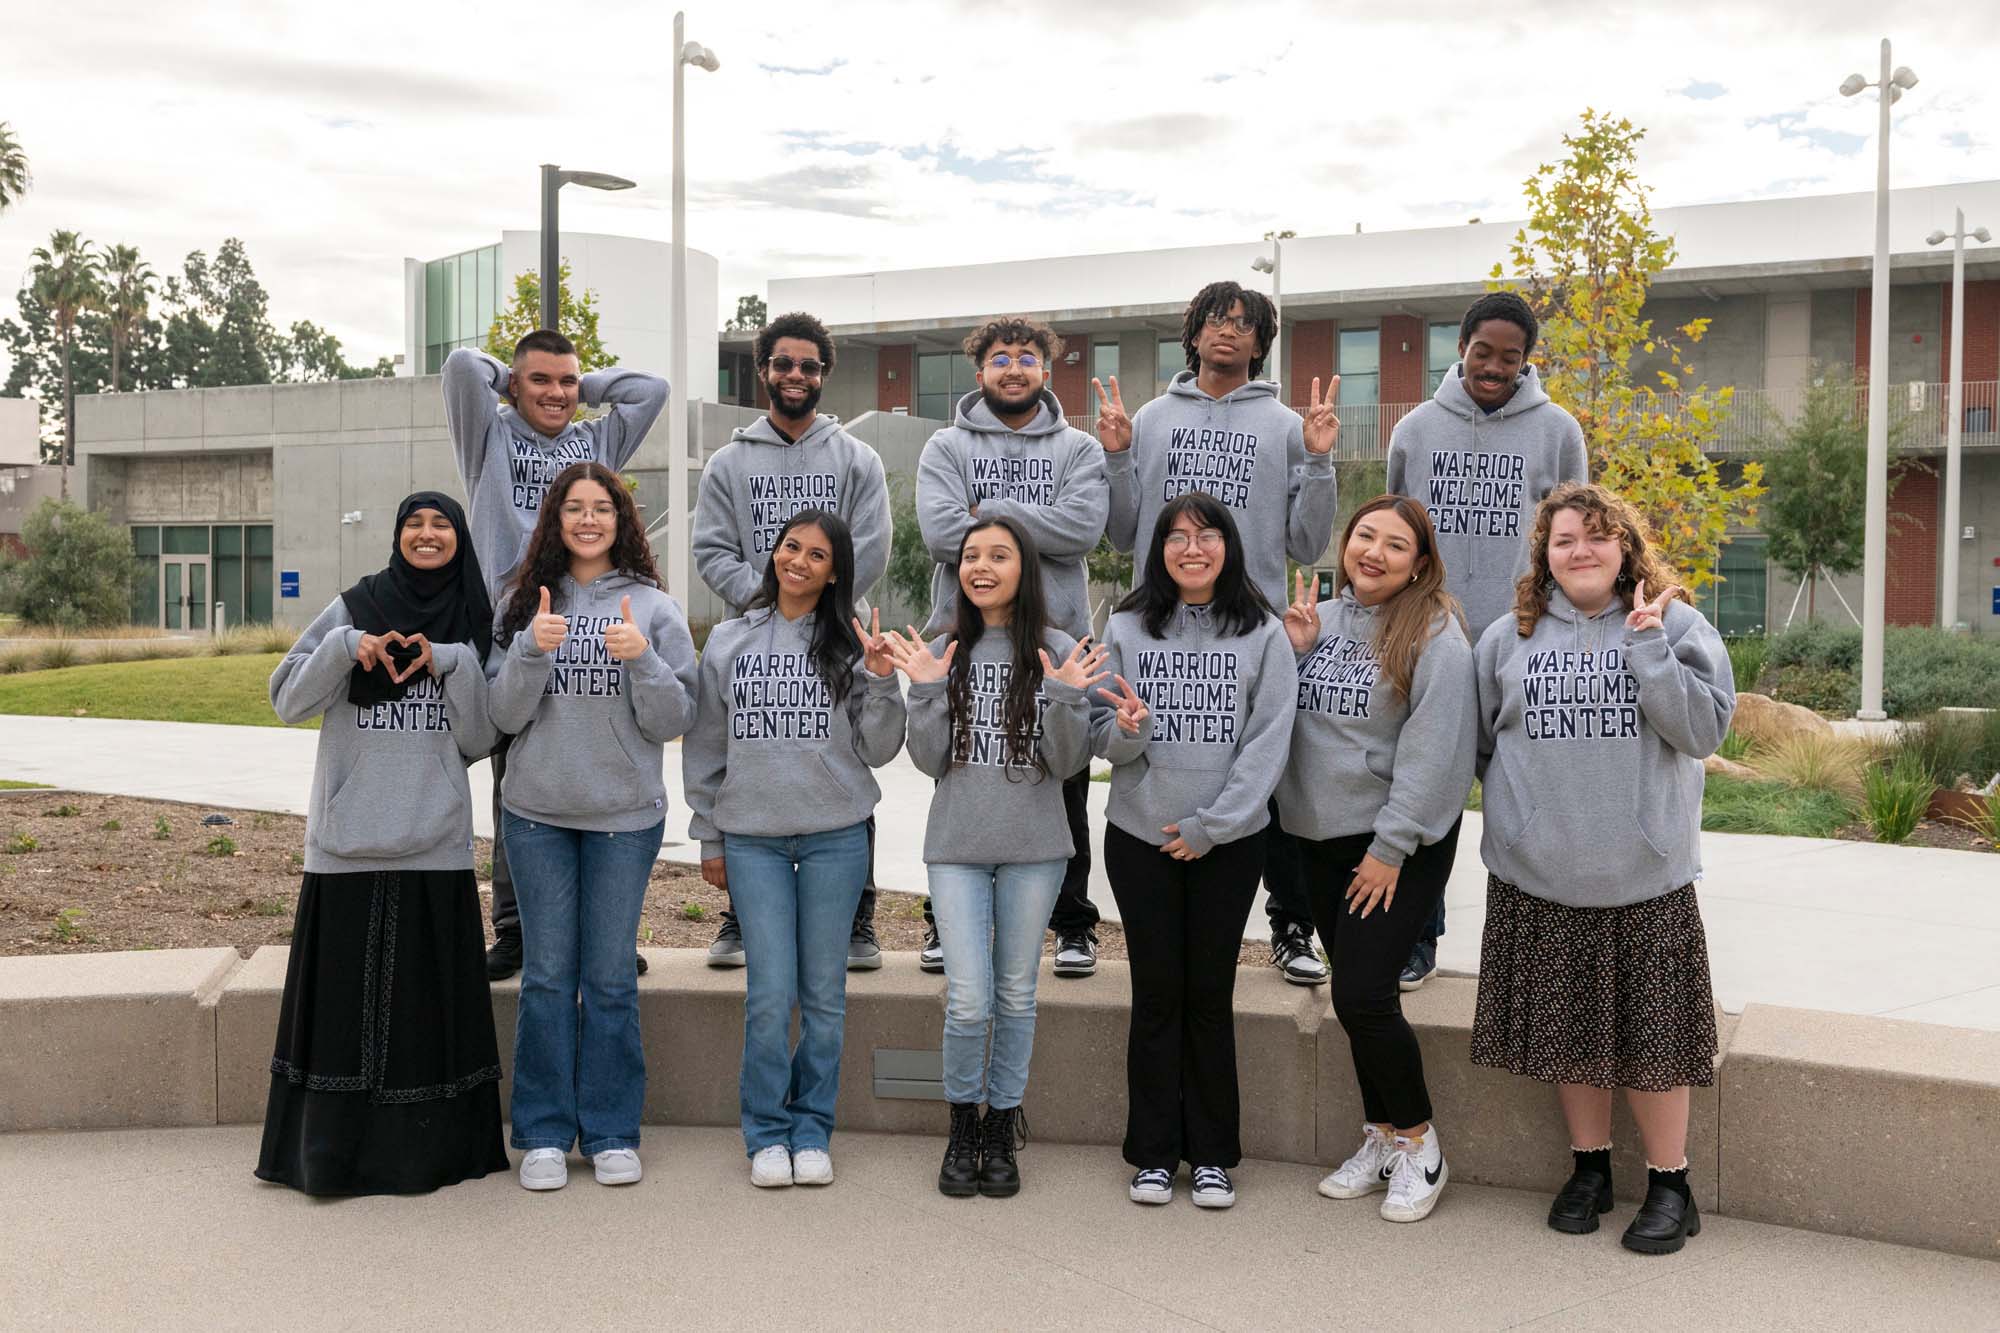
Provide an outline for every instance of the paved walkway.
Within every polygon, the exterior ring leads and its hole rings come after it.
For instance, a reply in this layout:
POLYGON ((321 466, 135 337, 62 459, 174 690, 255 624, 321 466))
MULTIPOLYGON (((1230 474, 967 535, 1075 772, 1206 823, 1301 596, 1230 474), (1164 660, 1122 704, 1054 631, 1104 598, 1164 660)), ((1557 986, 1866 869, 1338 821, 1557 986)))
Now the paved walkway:
MULTIPOLYGON (((1718 1000, 1730 1012, 1758 1002, 2000 1030, 2000 858, 1975 853, 1811 839, 1705 834, 1706 875, 1701 890, 1718 1000)), ((273 728, 0 716, 0 776, 88 790, 303 814, 317 733, 273 728)), ((920 852, 931 783, 902 756, 879 774, 885 797, 878 810, 878 882, 887 889, 922 891, 926 878, 920 852)), ((1485 892, 1477 815, 1467 814, 1456 868, 1447 890, 1448 928, 1439 961, 1446 970, 1476 974, 1485 892)), ((699 850, 686 840, 677 745, 665 762, 670 808, 664 857, 693 862, 699 850)), ((488 767, 472 769, 479 832, 490 833, 488 767)), ((1114 920, 1118 914, 1099 864, 1092 872, 1092 899, 1114 920)), ((1107 784, 1092 784, 1094 827, 1101 827, 1107 784)), ((1252 933, 1260 933, 1262 913, 1252 913, 1252 933)))
POLYGON ((1545 1229, 1542 1195, 1454 1184, 1421 1227, 1394 1227, 1374 1215, 1380 1199, 1333 1203, 1315 1195, 1316 1167, 1248 1161, 1236 1174, 1240 1203, 1228 1213, 1193 1209, 1184 1192, 1166 1208, 1141 1208, 1125 1199, 1126 1170, 1109 1149, 1032 1143, 1022 1154, 1025 1189, 1015 1200, 944 1200, 933 1189, 940 1139, 844 1134, 835 1139, 837 1183, 824 1189, 753 1190, 734 1129, 649 1128, 644 1183, 616 1190, 597 1186, 577 1160, 565 1191, 530 1197, 501 1175, 420 1197, 318 1201, 252 1179, 259 1130, 232 1128, 0 1136, 0 1322, 10 1329, 549 1328, 1184 1329, 1581 1329, 1649 1327, 1713 1330, 1991 1328, 2000 1306, 2000 1264, 1711 1216, 1681 1255, 1653 1258, 1623 1252, 1616 1239, 1631 1211, 1622 1204, 1593 1237, 1564 1237, 1545 1229))

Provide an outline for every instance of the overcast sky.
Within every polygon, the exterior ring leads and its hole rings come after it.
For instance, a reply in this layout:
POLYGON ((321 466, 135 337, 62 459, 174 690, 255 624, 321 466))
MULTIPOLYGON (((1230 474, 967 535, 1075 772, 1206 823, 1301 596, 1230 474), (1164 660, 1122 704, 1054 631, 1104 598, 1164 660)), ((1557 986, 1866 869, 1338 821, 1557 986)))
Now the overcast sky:
MULTIPOLYGON (((932 4, 690 4, 689 33, 719 53, 720 73, 689 73, 689 242, 721 259, 723 314, 773 277, 1243 240, 1276 226, 1311 234, 1518 217, 1521 182, 1587 105, 1625 115, 1649 130, 1641 165, 1657 206, 1873 188, 1875 101, 1835 91, 1850 70, 1874 76, 1884 28, 1923 82, 1896 106, 1894 181, 1900 187, 2000 177, 2000 32, 1978 7, 1691 0, 1669 5, 1521 0, 1466 21, 1449 5, 1221 4, 1128 0, 1029 6, 938 1, 932 4)), ((35 188, 0 221, 0 303, 8 314, 32 250, 57 227, 139 247, 162 275, 231 234, 245 240, 280 327, 306 317, 331 327, 357 363, 401 350, 401 259, 449 254, 537 224, 537 164, 548 160, 635 177, 642 188, 622 195, 566 191, 565 227, 668 239, 672 7, 621 0, 477 4, 187 0, 171 5, 25 2, 7 7, 0 112, 30 152, 35 188)))

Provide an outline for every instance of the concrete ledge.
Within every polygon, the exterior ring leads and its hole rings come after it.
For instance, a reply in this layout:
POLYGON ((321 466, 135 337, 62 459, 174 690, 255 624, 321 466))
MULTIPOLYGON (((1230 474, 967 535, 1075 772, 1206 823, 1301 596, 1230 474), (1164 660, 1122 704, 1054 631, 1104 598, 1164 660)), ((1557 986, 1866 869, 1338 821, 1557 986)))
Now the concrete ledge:
POLYGON ((1724 1209, 1737 1217, 2000 1259, 2000 1204, 1993 1193, 2000 1178, 2000 1033, 1753 1004, 1746 1008, 1722 1073, 1724 1209))
POLYGON ((217 1113, 216 999, 239 960, 233 948, 0 958, 0 1114, 0 1132, 45 1128, 159 1127, 216 1124, 217 1113))

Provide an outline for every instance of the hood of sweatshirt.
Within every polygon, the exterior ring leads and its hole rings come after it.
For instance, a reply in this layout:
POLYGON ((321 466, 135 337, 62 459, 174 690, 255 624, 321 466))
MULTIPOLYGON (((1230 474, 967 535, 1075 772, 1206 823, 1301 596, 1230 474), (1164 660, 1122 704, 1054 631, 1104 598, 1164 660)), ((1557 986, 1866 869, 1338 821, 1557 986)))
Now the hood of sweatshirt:
POLYGON ((983 391, 976 389, 963 396, 957 403, 954 414, 954 424, 961 428, 984 433, 1015 434, 1025 436, 1043 436, 1056 434, 1067 428, 1062 406, 1052 391, 1045 388, 1041 394, 1037 413, 1031 421, 1017 430, 1000 421, 985 400, 983 391))
POLYGON ((1226 403, 1241 402, 1258 398, 1277 399, 1280 387, 1276 381, 1254 379, 1220 397, 1213 397, 1200 388, 1196 371, 1183 370, 1175 375, 1167 391, 1171 395, 1191 398, 1205 402, 1226 403))
POLYGON ((1515 391, 1506 404, 1489 413, 1472 399, 1464 386, 1461 362, 1444 375, 1434 396, 1436 403, 1463 420, 1485 419, 1500 420, 1516 417, 1548 404, 1550 400, 1532 363, 1526 364, 1517 380, 1515 391))
POLYGON ((774 445, 786 448, 796 447, 818 442, 840 428, 838 419, 828 414, 819 414, 796 440, 789 439, 776 427, 768 413, 749 425, 739 427, 731 432, 730 442, 744 442, 774 445))

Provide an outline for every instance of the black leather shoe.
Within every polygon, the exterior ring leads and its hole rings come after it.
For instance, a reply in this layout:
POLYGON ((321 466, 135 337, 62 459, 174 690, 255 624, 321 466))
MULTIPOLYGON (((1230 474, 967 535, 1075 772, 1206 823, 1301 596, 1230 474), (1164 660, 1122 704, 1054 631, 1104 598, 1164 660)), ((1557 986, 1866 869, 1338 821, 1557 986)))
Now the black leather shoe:
POLYGON ((642 976, 647 974, 649 965, 643 954, 635 954, 636 964, 636 970, 637 974, 642 976))
POLYGON ((1010 1197, 1018 1194, 1021 1184, 1015 1153, 1017 1148, 1025 1145, 1026 1133, 1025 1119, 1020 1107, 1002 1110, 989 1108, 980 1127, 980 1161, 978 1173, 978 1194, 988 1197, 1010 1197))
POLYGON ((1669 1186, 1657 1184, 1650 1187, 1646 1198, 1621 1239, 1626 1249, 1645 1254, 1672 1254, 1682 1249, 1686 1238, 1699 1234, 1700 1218, 1696 1204, 1669 1186))
POLYGON ((1555 1230, 1570 1234, 1589 1234, 1599 1230, 1599 1216, 1613 1208, 1612 1183, 1608 1175, 1595 1170, 1579 1169, 1574 1172, 1555 1197, 1548 1216, 1548 1225, 1555 1230))
POLYGON ((486 952, 486 973, 490 981, 506 980, 520 970, 523 958, 521 937, 517 934, 509 933, 497 935, 494 945, 486 952))
POLYGON ((980 1129, 978 1105, 974 1103, 951 1103, 949 1135, 938 1179, 939 1192, 950 1197, 970 1197, 978 1193, 980 1129))

